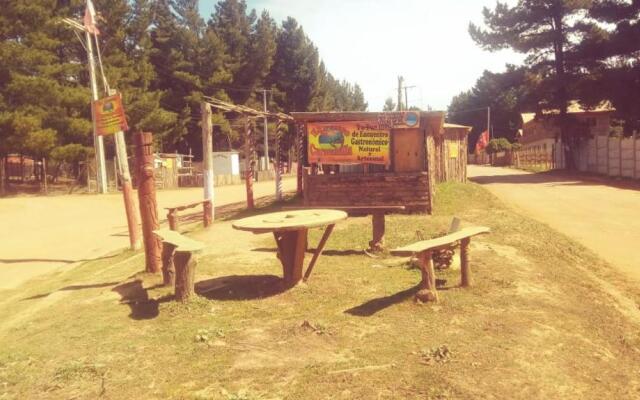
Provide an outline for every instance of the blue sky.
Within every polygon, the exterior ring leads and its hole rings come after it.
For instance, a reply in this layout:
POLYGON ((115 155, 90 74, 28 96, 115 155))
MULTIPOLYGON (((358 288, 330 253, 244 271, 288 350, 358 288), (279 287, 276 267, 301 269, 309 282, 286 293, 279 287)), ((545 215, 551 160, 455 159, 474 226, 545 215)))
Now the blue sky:
MULTIPOLYGON (((504 70, 505 63, 520 63, 524 56, 507 50, 495 53, 486 52, 476 46, 467 32, 469 22, 482 23, 482 7, 496 5, 494 0, 319 0, 247 0, 249 7, 259 12, 266 8, 276 21, 280 22, 288 16, 294 17, 303 27, 306 33, 316 45, 328 69, 335 77, 357 83, 362 87, 371 111, 380 111, 387 97, 397 98, 397 75, 404 76, 406 85, 416 85, 415 89, 408 89, 409 104, 425 108, 430 105, 437 110, 445 110, 452 97, 462 91, 470 89, 485 69, 496 72, 504 70)), ((210 15, 217 0, 200 0, 201 13, 207 19, 210 15)))

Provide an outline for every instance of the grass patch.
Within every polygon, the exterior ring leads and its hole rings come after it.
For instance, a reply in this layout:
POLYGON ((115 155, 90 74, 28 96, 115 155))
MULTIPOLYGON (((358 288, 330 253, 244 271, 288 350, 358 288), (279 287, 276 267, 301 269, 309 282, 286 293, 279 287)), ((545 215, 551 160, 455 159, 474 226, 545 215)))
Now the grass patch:
MULTIPOLYGON (((158 287, 161 277, 141 273, 144 261, 140 254, 128 252, 113 258, 87 263, 71 271, 44 278, 4 294, 0 309, 0 398, 16 399, 31 398, 307 399, 492 398, 632 398, 640 394, 637 379, 640 362, 637 328, 598 279, 614 283, 623 297, 635 301, 638 291, 579 245, 539 223, 515 213, 477 184, 441 184, 437 190, 435 215, 389 215, 386 239, 389 248, 415 241, 418 229, 427 235, 446 230, 453 215, 467 224, 490 226, 492 234, 472 240, 473 288, 458 289, 459 271, 454 267, 436 273, 441 285, 441 303, 418 305, 412 299, 421 275, 408 260, 384 255, 372 259, 362 253, 371 237, 371 218, 353 218, 338 224, 308 284, 283 292, 273 290, 281 274, 272 239, 231 230, 228 221, 218 221, 208 233, 193 232, 215 243, 200 258, 196 276, 202 295, 186 306, 172 302, 170 289, 158 287)), ((321 230, 310 231, 310 247, 320 240, 321 230)))

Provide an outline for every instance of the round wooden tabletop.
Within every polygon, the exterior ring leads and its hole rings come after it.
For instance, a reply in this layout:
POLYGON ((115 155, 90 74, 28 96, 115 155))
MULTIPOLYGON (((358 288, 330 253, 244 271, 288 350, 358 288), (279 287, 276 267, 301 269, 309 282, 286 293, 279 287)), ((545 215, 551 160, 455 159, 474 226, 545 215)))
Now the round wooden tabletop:
POLYGON ((254 232, 255 233, 264 233, 278 231, 289 231, 325 226, 347 218, 348 214, 343 211, 327 209, 309 209, 307 210, 284 211, 259 215, 246 218, 236 221, 232 225, 235 229, 254 232))

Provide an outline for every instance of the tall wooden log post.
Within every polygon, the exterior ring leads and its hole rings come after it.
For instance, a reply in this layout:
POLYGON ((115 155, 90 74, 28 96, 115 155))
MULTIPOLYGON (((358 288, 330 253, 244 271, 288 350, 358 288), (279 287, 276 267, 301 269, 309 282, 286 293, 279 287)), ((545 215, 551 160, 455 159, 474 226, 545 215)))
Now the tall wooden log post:
POLYGON ((282 121, 278 120, 276 127, 275 142, 275 179, 276 201, 282 201, 282 159, 281 161, 282 153, 282 148, 281 150, 282 142, 282 121))
POLYGON ((304 143, 304 139, 305 128, 303 124, 295 124, 294 126, 296 130, 297 158, 297 195, 303 195, 303 176, 304 170, 303 171, 304 150, 305 152, 304 143))
POLYGON ((245 141, 244 145, 245 161, 245 178, 246 192, 247 208, 251 211, 254 207, 253 186, 255 162, 254 157, 254 145, 253 130, 249 118, 245 118, 245 141))
POLYGON ((129 166, 125 140, 123 131, 119 131, 114 136, 117 158, 118 175, 121 182, 126 216, 129 235, 130 247, 133 251, 140 249, 141 245, 139 237, 139 226, 132 185, 132 181, 129 166))
POLYGON ((210 203, 204 205, 203 225, 206 227, 210 226, 214 218, 214 183, 213 158, 212 117, 211 104, 204 102, 201 105, 202 125, 203 163, 204 199, 210 203))
POLYGON ((146 272, 157 273, 161 271, 161 254, 162 242, 152 231, 159 229, 159 223, 156 198, 156 192, 154 174, 153 138, 151 132, 138 132, 134 136, 138 177, 138 193, 144 245, 145 253, 145 268, 146 272))

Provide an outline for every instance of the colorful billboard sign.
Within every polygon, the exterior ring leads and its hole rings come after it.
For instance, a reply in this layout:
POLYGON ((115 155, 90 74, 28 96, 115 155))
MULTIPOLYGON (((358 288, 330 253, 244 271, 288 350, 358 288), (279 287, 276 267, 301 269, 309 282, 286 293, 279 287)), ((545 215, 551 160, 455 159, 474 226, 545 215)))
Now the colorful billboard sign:
POLYGON ((102 135, 115 134, 116 132, 129 130, 124 112, 124 111, 120 94, 116 94, 93 102, 95 123, 96 125, 96 135, 102 135))
POLYGON ((381 129, 378 123, 363 121, 348 122, 337 122, 309 123, 307 127, 308 131, 308 162, 313 163, 338 164, 374 164, 389 165, 390 129, 381 129))

